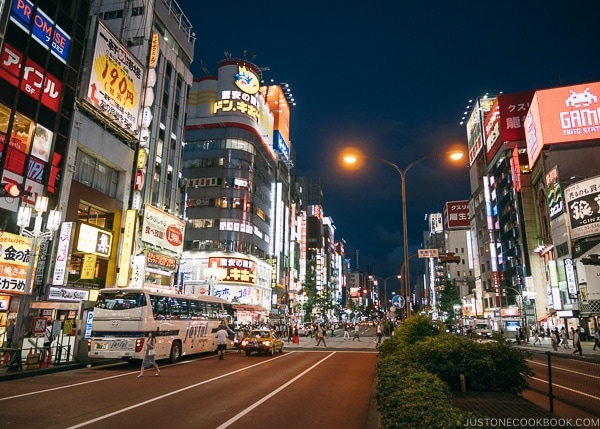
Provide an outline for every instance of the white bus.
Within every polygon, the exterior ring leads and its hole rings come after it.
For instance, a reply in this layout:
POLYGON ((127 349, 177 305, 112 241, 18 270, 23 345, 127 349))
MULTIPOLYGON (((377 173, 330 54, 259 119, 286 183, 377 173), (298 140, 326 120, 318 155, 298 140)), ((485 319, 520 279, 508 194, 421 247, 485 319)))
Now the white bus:
POLYGON ((216 351, 216 330, 223 321, 228 324, 232 321, 233 308, 229 302, 223 299, 211 296, 191 296, 177 294, 150 288, 107 288, 100 290, 93 313, 92 331, 88 343, 88 356, 94 358, 127 359, 143 359, 145 352, 144 342, 151 330, 156 336, 156 360, 169 358, 171 362, 177 362, 182 356, 199 353, 216 351))

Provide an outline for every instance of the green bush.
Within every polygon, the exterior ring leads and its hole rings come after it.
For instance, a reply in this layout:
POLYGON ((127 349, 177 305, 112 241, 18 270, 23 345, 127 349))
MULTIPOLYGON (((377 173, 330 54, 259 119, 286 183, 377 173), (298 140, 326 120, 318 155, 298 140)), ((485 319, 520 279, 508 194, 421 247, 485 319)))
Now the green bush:
POLYGON ((482 343, 473 341, 467 338, 449 334, 444 334, 435 337, 431 337, 404 349, 405 358, 409 361, 414 361, 418 362, 431 372, 447 383, 451 390, 460 390, 460 374, 465 374, 466 390, 485 391, 501 391, 519 393, 528 387, 526 377, 532 374, 526 363, 529 352, 511 347, 506 342, 488 342, 482 343))
POLYGON ((527 379, 532 373, 525 360, 532 355, 526 351, 512 347, 504 340, 481 342, 443 332, 426 317, 413 317, 405 321, 392 337, 379 346, 380 356, 377 369, 377 399, 383 429, 416 428, 460 428, 472 415, 452 405, 452 390, 460 390, 460 374, 465 375, 466 389, 474 391, 499 391, 519 393, 527 388, 527 379))
POLYGON ((394 335, 382 343, 379 347, 379 352, 382 357, 398 352, 406 347, 421 341, 428 337, 435 336, 445 332, 444 324, 440 322, 433 322, 428 316, 414 316, 407 319, 394 331, 394 335))
POLYGON ((415 363, 408 363, 403 356, 391 356, 380 361, 378 367, 377 399, 381 417, 381 428, 388 429, 440 428, 448 429, 464 427, 464 422, 473 415, 452 406, 452 395, 447 385, 436 376, 415 363))

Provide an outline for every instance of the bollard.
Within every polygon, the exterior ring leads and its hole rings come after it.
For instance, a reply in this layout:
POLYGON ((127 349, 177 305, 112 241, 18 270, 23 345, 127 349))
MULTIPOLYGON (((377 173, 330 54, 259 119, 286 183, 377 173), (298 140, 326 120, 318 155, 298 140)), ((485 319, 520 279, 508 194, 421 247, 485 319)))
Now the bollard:
POLYGON ((462 372, 459 376, 460 380, 461 392, 464 393, 466 392, 466 386, 464 373, 463 375, 462 372))

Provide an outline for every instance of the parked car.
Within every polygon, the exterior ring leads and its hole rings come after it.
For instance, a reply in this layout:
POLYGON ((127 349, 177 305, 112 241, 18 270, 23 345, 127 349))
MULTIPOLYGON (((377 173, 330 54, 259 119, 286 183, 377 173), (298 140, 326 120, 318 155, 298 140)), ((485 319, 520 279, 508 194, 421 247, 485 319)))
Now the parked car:
POLYGON ((267 353, 274 355, 276 351, 283 352, 283 346, 284 342, 282 338, 276 336, 273 331, 264 329, 254 330, 249 331, 247 336, 243 339, 240 345, 241 350, 245 351, 246 355, 249 356, 252 352, 263 353, 267 353))
POLYGON ((298 328, 298 332, 299 336, 310 336, 312 332, 312 326, 310 323, 306 323, 304 324, 299 326, 298 328))

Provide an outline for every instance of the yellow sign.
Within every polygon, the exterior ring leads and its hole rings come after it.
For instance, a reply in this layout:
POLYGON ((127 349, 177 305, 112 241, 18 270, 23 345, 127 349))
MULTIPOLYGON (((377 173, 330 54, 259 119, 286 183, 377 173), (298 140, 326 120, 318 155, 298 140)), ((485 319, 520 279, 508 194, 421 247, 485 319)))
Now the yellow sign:
POLYGON ((81 279, 93 279, 95 276, 96 261, 97 259, 96 255, 90 254, 85 254, 84 257, 81 272, 81 279))

